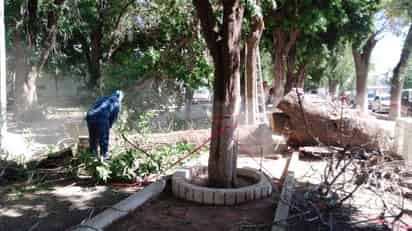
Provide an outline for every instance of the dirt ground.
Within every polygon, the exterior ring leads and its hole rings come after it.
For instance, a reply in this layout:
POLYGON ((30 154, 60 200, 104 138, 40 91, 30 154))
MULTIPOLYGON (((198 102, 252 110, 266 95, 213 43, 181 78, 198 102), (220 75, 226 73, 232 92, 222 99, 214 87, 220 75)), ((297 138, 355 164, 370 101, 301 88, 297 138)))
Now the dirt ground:
POLYGON ((80 182, 67 181, 65 181, 42 187, 32 191, 23 191, 19 189, 12 190, 6 193, 1 192, 0 201, 0 230, 17 231, 61 231, 67 228, 78 224, 83 220, 100 212, 139 190, 139 188, 119 189, 106 186, 95 186, 86 181, 80 182))
MULTIPOLYGON (((42 230, 61 230, 80 223, 84 219, 94 215, 105 208, 111 206, 139 189, 121 190, 105 186, 95 186, 85 182, 64 181, 39 188, 35 190, 26 190, 14 189, 6 193, 0 188, 0 230, 20 231, 27 230, 33 231, 42 230)), ((173 198, 168 192, 161 195, 158 199, 146 204, 123 220, 110 227, 109 231, 124 230, 238 230, 242 225, 265 224, 270 223, 275 210, 274 197, 234 207, 227 207, 203 206, 173 198)), ((83 120, 85 108, 75 104, 47 105, 46 119, 35 123, 26 123, 9 120, 9 128, 11 145, 17 153, 22 152, 28 155, 28 159, 37 153, 46 150, 51 145, 63 146, 74 142, 78 135, 87 135, 87 131, 83 120)), ((263 160, 259 157, 251 158, 249 154, 239 154, 238 167, 251 167, 264 170, 270 177, 279 178, 282 172, 286 159, 279 155, 266 156, 263 160)), ((319 179, 311 175, 310 170, 322 168, 323 162, 299 161, 298 166, 299 172, 295 175, 302 182, 318 183, 319 179)), ((195 164, 207 164, 208 155, 202 155, 195 164)), ((381 121, 389 126, 394 124, 381 121)))
POLYGON ((81 104, 77 104, 73 102, 67 102, 63 101, 58 103, 51 103, 43 105, 43 116, 37 120, 31 121, 26 121, 16 120, 12 111, 9 112, 7 124, 8 132, 4 142, 5 150, 7 150, 9 159, 18 159, 28 161, 36 158, 38 155, 43 154, 53 148, 61 148, 66 147, 75 143, 79 135, 87 135, 87 127, 84 118, 86 107, 81 104))
MULTIPOLYGON (((255 225, 270 224, 273 218, 276 198, 272 197, 236 206, 213 206, 201 205, 189 202, 173 197, 169 189, 160 195, 159 198, 145 204, 123 219, 120 220, 108 228, 107 231, 152 231, 156 230, 161 231, 171 230, 176 231, 192 231, 229 230, 233 231, 238 230, 245 225, 255 225)), ((270 230, 269 226, 261 230, 270 230)))
MULTIPOLYGON (((12 191, 7 194, 1 194, 0 201, 0 230, 29 230, 30 226, 35 228, 30 231, 45 230, 63 230, 79 223, 83 220, 96 214, 106 208, 111 206, 136 190, 120 190, 105 186, 97 186, 91 185, 86 182, 77 183, 66 181, 49 187, 45 187, 34 192, 26 192, 12 191)), ((272 222, 278 194, 274 192, 270 198, 231 207, 221 206, 206 206, 184 201, 171 196, 169 188, 158 198, 145 204, 137 210, 108 228, 109 231, 162 230, 175 230, 179 231, 192 230, 227 230, 231 231, 242 230, 271 230, 266 226, 260 226, 272 222)), ((321 180, 315 172, 322 170, 326 162, 312 159, 300 159, 296 166, 296 177, 300 185, 306 186, 315 185, 321 180)), ((278 178, 283 169, 286 157, 278 156, 266 156, 262 162, 262 169, 270 171, 268 175, 272 177, 278 178)), ((309 220, 313 217, 309 216, 304 217, 310 221, 300 220, 292 222, 288 230, 322 230, 317 223, 309 220)), ((246 166, 259 168, 260 164, 259 158, 252 159, 248 156, 240 155, 238 163, 240 167, 246 166)), ((405 203, 405 218, 409 223, 411 215, 412 202, 409 198, 405 203)), ((382 226, 374 226, 370 224, 359 229, 341 229, 344 230, 381 230, 382 226)), ((372 204, 371 198, 366 193, 360 192, 366 202, 360 200, 361 204, 372 204)), ((203 164, 207 159, 206 155, 202 155, 196 164, 203 164)), ((298 194, 303 197, 303 192, 298 194)))

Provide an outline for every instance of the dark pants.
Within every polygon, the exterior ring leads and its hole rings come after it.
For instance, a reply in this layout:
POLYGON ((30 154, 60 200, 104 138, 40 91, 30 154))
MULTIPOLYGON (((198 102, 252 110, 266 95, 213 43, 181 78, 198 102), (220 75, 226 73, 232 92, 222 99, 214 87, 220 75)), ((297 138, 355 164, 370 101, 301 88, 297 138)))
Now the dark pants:
POLYGON ((87 123, 88 124, 89 138, 90 151, 93 153, 97 154, 97 148, 99 144, 100 150, 100 155, 104 157, 108 157, 109 134, 110 130, 109 121, 96 121, 88 120, 87 123))

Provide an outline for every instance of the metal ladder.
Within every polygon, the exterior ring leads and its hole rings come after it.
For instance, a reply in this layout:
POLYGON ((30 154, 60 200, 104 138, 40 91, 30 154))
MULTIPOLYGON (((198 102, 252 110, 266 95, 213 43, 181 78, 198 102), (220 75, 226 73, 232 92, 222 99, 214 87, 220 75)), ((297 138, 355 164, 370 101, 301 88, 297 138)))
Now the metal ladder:
POLYGON ((261 64, 260 49, 257 49, 257 71, 258 69, 257 77, 256 82, 257 80, 256 88, 257 86, 256 93, 256 100, 255 105, 257 105, 256 108, 256 117, 257 121, 256 121, 258 125, 263 124, 269 125, 268 124, 268 120, 267 116, 266 109, 265 95, 263 87, 263 77, 261 64))

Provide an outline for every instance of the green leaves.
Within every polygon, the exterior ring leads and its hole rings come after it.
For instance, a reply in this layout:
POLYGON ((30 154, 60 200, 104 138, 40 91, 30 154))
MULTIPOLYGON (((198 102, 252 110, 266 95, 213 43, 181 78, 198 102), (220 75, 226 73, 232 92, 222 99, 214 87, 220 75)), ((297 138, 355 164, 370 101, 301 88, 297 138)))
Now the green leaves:
POLYGON ((109 164, 96 156, 95 154, 85 151, 80 153, 79 158, 80 163, 84 165, 85 170, 92 176, 96 179, 97 182, 106 182, 109 180, 111 172, 109 164))
POLYGON ((408 63, 408 66, 406 67, 405 78, 404 84, 403 88, 405 89, 409 89, 412 88, 412 59, 410 59, 408 63))
POLYGON ((139 20, 144 23, 145 28, 136 27, 133 31, 133 40, 125 44, 115 55, 111 63, 105 66, 104 73, 106 74, 105 85, 108 92, 115 88, 131 86, 135 82, 144 79, 159 77, 166 81, 174 82, 176 90, 182 87, 189 87, 194 89, 208 84, 213 72, 213 68, 210 64, 205 53, 206 45, 201 37, 191 1, 184 0, 176 1, 162 1, 150 1, 150 4, 138 14, 139 20))
POLYGON ((138 175, 139 165, 139 160, 142 156, 142 153, 136 151, 130 150, 126 150, 125 152, 117 155, 116 154, 112 161, 110 161, 110 178, 115 181, 122 182, 133 182, 137 179, 138 175))
MULTIPOLYGON (((97 182, 103 183, 112 182, 128 182, 126 183, 136 182, 136 180, 140 180, 152 174, 160 174, 172 167, 171 165, 184 155, 194 148, 194 145, 181 142, 171 145, 164 145, 151 151, 148 156, 137 150, 126 150, 111 154, 111 160, 103 161, 96 157, 96 155, 86 152, 80 154, 79 160, 85 167, 88 173, 95 178, 97 182)), ((180 166, 189 160, 197 157, 198 155, 194 154, 193 156, 174 167, 180 166)))
POLYGON ((241 4, 243 5, 247 12, 249 12, 252 17, 261 17, 263 16, 261 7, 255 2, 257 1, 251 0, 241 0, 241 4))
POLYGON ((96 178, 99 179, 103 182, 107 182, 109 178, 111 173, 110 169, 107 165, 103 164, 101 166, 97 166, 96 169, 96 178))
POLYGON ((383 1, 383 6, 385 10, 385 14, 389 20, 399 19, 403 19, 404 25, 407 25, 407 23, 412 21, 412 5, 411 1, 407 0, 385 0, 387 1, 383 1))

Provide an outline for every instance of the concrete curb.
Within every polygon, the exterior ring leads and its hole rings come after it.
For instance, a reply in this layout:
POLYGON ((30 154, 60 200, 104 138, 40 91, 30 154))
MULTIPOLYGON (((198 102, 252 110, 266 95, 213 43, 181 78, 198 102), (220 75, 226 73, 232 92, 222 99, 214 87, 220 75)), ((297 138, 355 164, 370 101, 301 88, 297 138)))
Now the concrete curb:
POLYGON ((190 182, 193 176, 198 174, 199 172, 206 173, 207 169, 206 167, 196 167, 198 168, 182 169, 176 171, 172 178, 172 191, 174 195, 182 199, 202 204, 217 205, 231 205, 240 204, 249 201, 261 199, 270 196, 272 192, 272 186, 268 179, 264 175, 264 174, 255 169, 249 168, 238 168, 238 174, 254 179, 258 182, 246 187, 225 189, 219 188, 213 188, 204 186, 200 186, 190 182))
POLYGON ((274 216, 273 223, 271 231, 283 231, 287 230, 287 218, 289 217, 289 213, 291 201, 295 188, 296 181, 293 173, 297 170, 297 163, 299 160, 299 152, 294 152, 287 162, 285 166, 284 172, 281 179, 284 180, 282 190, 274 216))
POLYGON ((158 181, 151 184, 142 190, 137 192, 134 194, 116 204, 111 208, 105 210, 88 221, 73 228, 67 230, 74 231, 91 231, 102 230, 121 218, 133 211, 144 203, 148 200, 160 194, 164 189, 166 185, 166 181, 162 179, 158 181))

